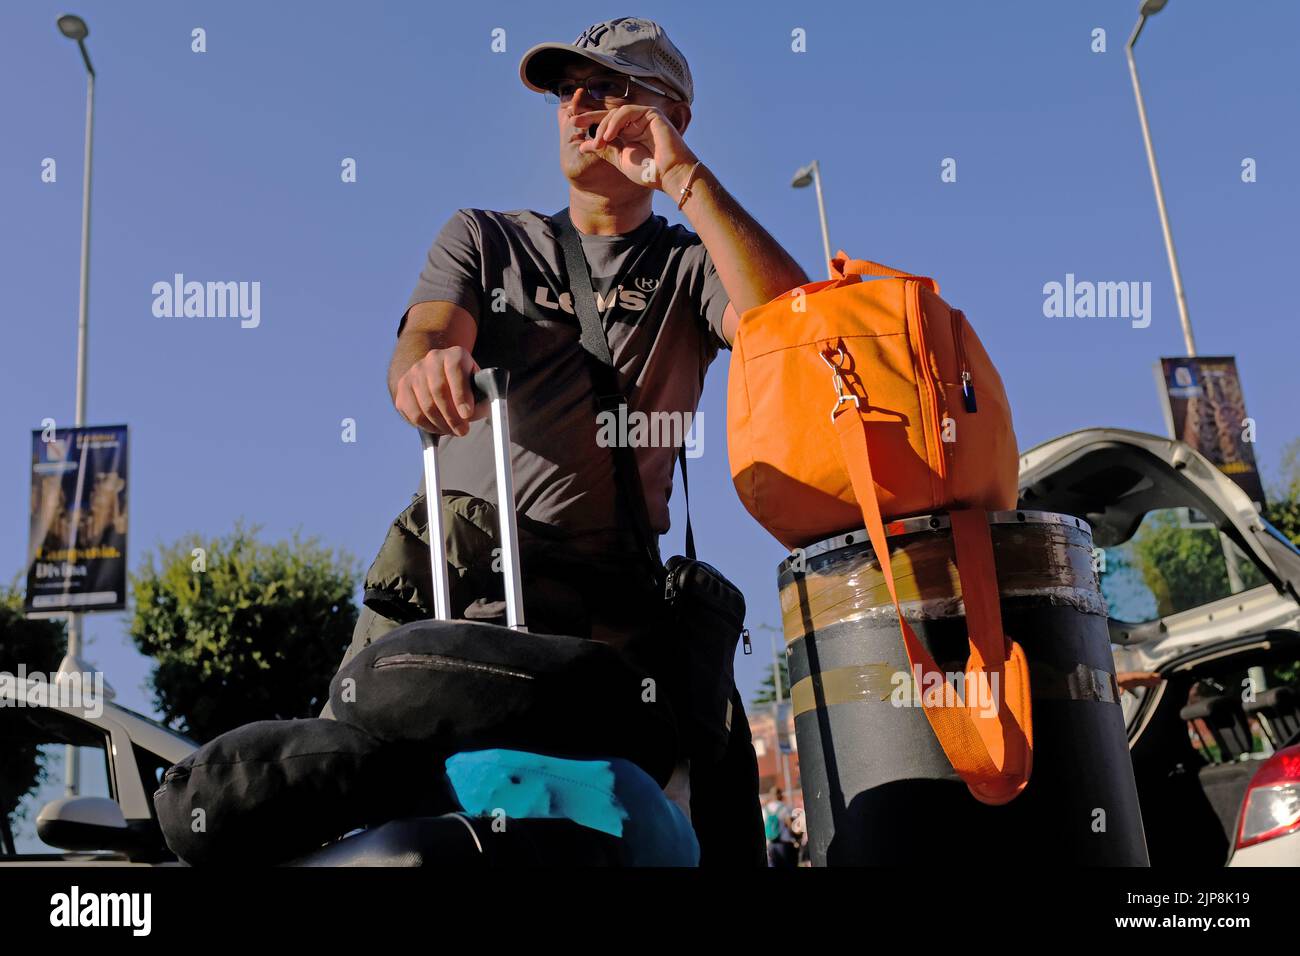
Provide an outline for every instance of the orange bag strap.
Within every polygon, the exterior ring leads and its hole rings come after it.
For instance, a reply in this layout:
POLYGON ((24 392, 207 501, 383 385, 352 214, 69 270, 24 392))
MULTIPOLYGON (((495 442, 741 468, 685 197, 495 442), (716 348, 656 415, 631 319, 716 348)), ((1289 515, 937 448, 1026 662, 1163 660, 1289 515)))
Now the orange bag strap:
POLYGON ((840 279, 855 275, 866 275, 878 277, 912 279, 926 284, 938 295, 939 289, 938 283, 933 278, 917 275, 868 260, 850 258, 846 252, 840 250, 829 262, 832 279, 840 279))
MULTIPOLYGON (((1003 636, 991 539, 984 511, 961 510, 950 512, 960 581, 967 614, 968 637, 971 653, 964 672, 965 706, 948 706, 947 699, 927 704, 924 687, 918 687, 926 716, 947 758, 976 798, 988 804, 1004 804, 1020 793, 1028 782, 1032 763, 1032 735, 1027 662, 1019 645, 1003 636), (997 677, 997 692, 994 701, 995 714, 987 715, 970 706, 970 693, 983 682, 997 677)), ((872 472, 867 442, 867 425, 852 399, 854 409, 832 412, 844 462, 884 579, 897 613, 902 637, 914 676, 919 664, 923 684, 930 685, 939 668, 902 613, 892 568, 892 562, 872 472)))
POLYGON ((989 798, 1002 791, 1007 801, 1017 795, 1027 784, 1032 764, 1032 730, 1029 667, 1022 648, 1003 633, 999 587, 987 512, 977 509, 955 509, 949 511, 957 569, 967 616, 967 626, 972 656, 967 668, 998 676, 997 712, 995 719, 975 718, 974 723, 995 763, 1002 768, 1000 779, 991 787, 976 795, 987 802, 1005 802, 989 798))

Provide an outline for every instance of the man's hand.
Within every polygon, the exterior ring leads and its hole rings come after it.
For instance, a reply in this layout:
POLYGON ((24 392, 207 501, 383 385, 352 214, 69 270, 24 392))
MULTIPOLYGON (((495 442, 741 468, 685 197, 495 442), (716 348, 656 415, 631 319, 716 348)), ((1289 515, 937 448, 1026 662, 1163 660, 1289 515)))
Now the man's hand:
POLYGON ((656 107, 628 104, 610 110, 595 110, 574 115, 572 122, 577 127, 585 129, 593 123, 597 124, 596 136, 579 144, 579 152, 596 154, 619 169, 632 181, 649 188, 656 188, 675 196, 672 190, 681 186, 676 180, 683 178, 698 158, 687 146, 678 130, 663 112, 656 107))
POLYGON ((1153 687, 1158 685, 1163 681, 1159 674, 1152 672, 1126 672, 1118 672, 1115 679, 1122 692, 1138 687, 1153 687))
POLYGON ((459 345, 429 351, 397 379, 394 395, 394 404, 399 413, 411 424, 437 435, 467 434, 469 422, 487 417, 489 406, 486 402, 477 407, 472 393, 471 376, 480 369, 468 350, 459 345))
MULTIPOLYGON (((808 281, 803 269, 721 185, 713 172, 701 164, 691 182, 692 193, 681 210, 702 241, 731 300, 724 313, 722 333, 730 345, 742 313, 808 281)), ((626 104, 611 110, 593 110, 572 114, 567 121, 581 130, 596 124, 594 137, 578 143, 578 153, 594 154, 621 171, 630 180, 645 187, 664 191, 675 205, 698 160, 668 116, 660 107, 626 104)))

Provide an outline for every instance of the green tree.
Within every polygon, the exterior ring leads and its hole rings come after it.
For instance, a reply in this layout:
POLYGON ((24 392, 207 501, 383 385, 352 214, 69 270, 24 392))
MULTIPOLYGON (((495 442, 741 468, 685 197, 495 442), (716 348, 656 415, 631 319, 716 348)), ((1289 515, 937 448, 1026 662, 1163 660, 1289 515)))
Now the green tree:
MULTIPOLYGON (((749 702, 756 708, 771 705, 776 699, 776 684, 770 662, 763 670, 767 672, 754 695, 754 700, 749 702)), ((781 682, 781 700, 790 700, 790 674, 789 659, 781 653, 780 660, 781 682)), ((785 643, 785 638, 783 634, 770 624, 760 624, 753 630, 762 631, 776 631, 777 646, 784 649, 785 643)))
POLYGON ((1300 437, 1283 448, 1279 483, 1269 489, 1269 504, 1263 509, 1263 516, 1295 545, 1300 548, 1300 437))
MULTIPOLYGON (((0 673, 15 675, 22 664, 28 672, 55 673, 66 651, 67 641, 65 624, 62 620, 26 618, 23 611, 23 593, 15 584, 0 587, 0 673)), ((36 744, 27 740, 17 725, 23 710, 0 711, 0 809, 0 823, 18 820, 13 815, 23 797, 46 780, 47 769, 36 744)))
POLYGON ((1144 582, 1155 598, 1159 612, 1163 616, 1213 601, 1231 593, 1226 565, 1218 533, 1212 529, 1193 529, 1182 526, 1175 511, 1151 512, 1133 543, 1144 582))
POLYGON ((129 632, 137 648, 157 662, 149 681, 155 705, 167 723, 202 741, 254 720, 315 717, 323 705, 328 685, 349 642, 358 612, 352 598, 359 580, 353 557, 324 548, 315 537, 265 544, 257 539, 258 528, 245 528, 241 522, 229 535, 207 541, 194 534, 148 555, 132 578, 133 612, 129 632))
MULTIPOLYGON (((766 670, 766 675, 752 699, 752 706, 757 707, 770 705, 776 700, 773 670, 770 665, 766 670)), ((779 666, 782 688, 782 696, 787 702, 790 698, 790 691, 788 665, 786 658, 781 658, 779 666)))
MULTIPOLYGON (((1300 548, 1300 437, 1283 447, 1279 482, 1269 489, 1269 502, 1263 510, 1263 516, 1295 545, 1300 548)), ((1300 660, 1287 665, 1275 668, 1271 676, 1271 683, 1297 684, 1300 680, 1300 660)))

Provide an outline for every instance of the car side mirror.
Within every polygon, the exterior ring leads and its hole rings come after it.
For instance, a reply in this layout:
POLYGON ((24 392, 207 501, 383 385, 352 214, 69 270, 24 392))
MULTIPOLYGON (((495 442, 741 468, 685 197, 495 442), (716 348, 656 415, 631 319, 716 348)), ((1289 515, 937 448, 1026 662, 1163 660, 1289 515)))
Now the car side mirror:
POLYGON ((129 825, 119 805, 111 799, 94 796, 72 796, 58 799, 44 805, 37 816, 36 829, 39 839, 47 845, 69 851, 106 851, 127 852, 135 849, 139 843, 139 836, 129 825))

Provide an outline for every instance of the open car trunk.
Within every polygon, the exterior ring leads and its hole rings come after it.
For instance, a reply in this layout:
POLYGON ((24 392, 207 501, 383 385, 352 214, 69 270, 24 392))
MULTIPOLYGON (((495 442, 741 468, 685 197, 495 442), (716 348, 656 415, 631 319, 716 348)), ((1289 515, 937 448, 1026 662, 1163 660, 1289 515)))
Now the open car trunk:
POLYGON ((1295 681, 1300 654, 1300 553, 1262 520, 1246 494, 1202 456, 1181 442, 1120 429, 1088 429, 1058 437, 1021 456, 1020 506, 1069 514, 1088 520, 1094 531, 1095 564, 1107 603, 1117 671, 1154 671, 1163 679, 1159 686, 1125 695, 1125 715, 1152 865, 1222 865, 1231 853, 1242 797, 1261 760, 1273 751, 1277 730, 1248 705, 1256 692, 1295 681))
POLYGON ((1067 434, 1029 450, 1021 456, 1020 495, 1022 507, 1062 512, 1084 518, 1092 525, 1102 585, 1111 612, 1111 641, 1129 651, 1122 662, 1125 669, 1152 669, 1194 647, 1248 633, 1300 625, 1300 553, 1261 519, 1247 495, 1203 457, 1183 443, 1147 434, 1117 429, 1090 429, 1067 434))

